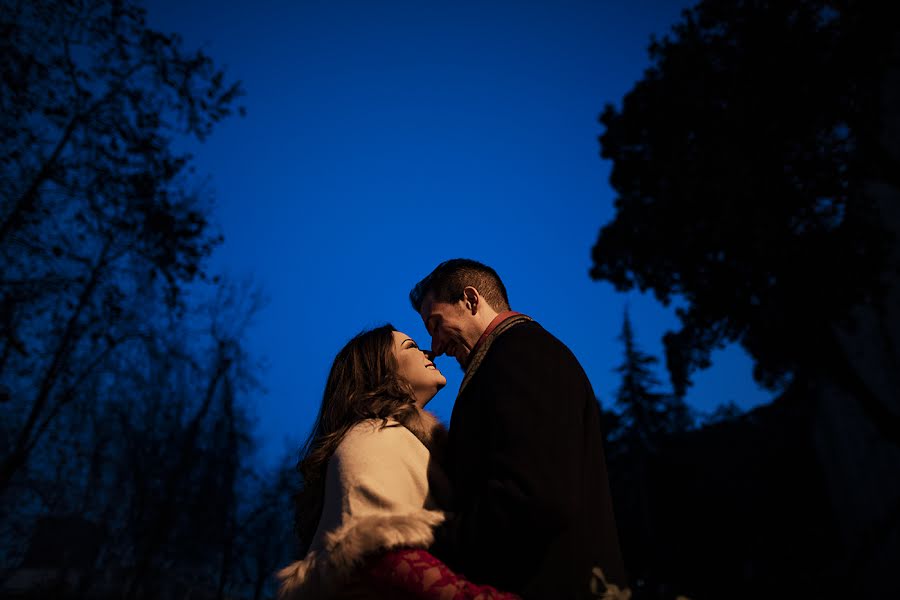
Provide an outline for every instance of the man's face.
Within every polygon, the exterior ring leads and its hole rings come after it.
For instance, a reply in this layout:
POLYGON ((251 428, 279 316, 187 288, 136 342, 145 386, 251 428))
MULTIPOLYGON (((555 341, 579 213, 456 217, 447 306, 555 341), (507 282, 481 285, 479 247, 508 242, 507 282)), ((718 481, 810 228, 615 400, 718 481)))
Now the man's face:
POLYGON ((431 349, 435 356, 446 354, 453 356, 464 370, 470 351, 482 334, 482 328, 478 320, 467 307, 464 299, 454 303, 434 301, 432 294, 428 294, 423 301, 420 313, 426 328, 432 339, 431 349))

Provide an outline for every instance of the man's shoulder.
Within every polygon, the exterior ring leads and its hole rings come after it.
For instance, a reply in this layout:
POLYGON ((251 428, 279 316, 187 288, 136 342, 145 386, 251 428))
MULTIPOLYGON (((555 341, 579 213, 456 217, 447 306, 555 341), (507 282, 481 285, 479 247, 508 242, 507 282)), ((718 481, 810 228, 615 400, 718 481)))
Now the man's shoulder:
POLYGON ((504 354, 511 351, 528 352, 533 352, 538 349, 543 352, 560 352, 570 355, 572 354, 566 345, 537 322, 532 320, 515 325, 502 333, 494 342, 488 354, 493 350, 497 354, 504 354))
POLYGON ((497 336, 493 344, 496 347, 498 343, 502 343, 501 345, 508 344, 513 340, 526 340, 530 341, 533 340, 537 341, 554 337, 549 333, 536 321, 532 320, 524 320, 510 327, 497 336))
POLYGON ((548 376, 548 372, 558 376, 578 378, 584 374, 584 370, 572 351, 561 341, 536 322, 530 321, 513 326, 496 338, 486 354, 479 368, 479 374, 490 379, 496 376, 508 376, 512 370, 520 377, 543 379, 548 376))

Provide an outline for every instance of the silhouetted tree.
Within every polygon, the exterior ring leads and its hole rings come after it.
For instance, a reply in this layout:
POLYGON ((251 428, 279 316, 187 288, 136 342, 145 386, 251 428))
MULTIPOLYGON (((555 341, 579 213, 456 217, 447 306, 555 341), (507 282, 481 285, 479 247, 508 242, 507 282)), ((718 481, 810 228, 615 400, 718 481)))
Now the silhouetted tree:
POLYGON ((614 370, 621 375, 621 383, 616 394, 616 404, 621 412, 621 437, 630 442, 632 448, 650 449, 654 440, 664 431, 665 409, 664 403, 665 395, 654 390, 661 384, 653 372, 653 366, 659 362, 656 358, 643 352, 637 347, 629 315, 626 308, 623 315, 623 324, 619 339, 624 345, 624 362, 614 370))
POLYGON ((159 579, 161 569, 174 562, 187 580, 203 581, 221 597, 231 582, 231 563, 237 536, 239 488, 243 483, 252 444, 250 423, 244 409, 237 401, 238 393, 252 390, 256 384, 254 370, 242 342, 247 329, 261 302, 258 293, 246 293, 233 286, 218 285, 215 300, 197 310, 209 315, 188 315, 174 327, 174 331, 185 331, 206 319, 209 329, 188 343, 171 336, 163 349, 167 358, 160 357, 172 373, 182 372, 186 376, 164 377, 167 382, 157 393, 163 394, 155 404, 166 407, 167 416, 159 428, 147 429, 140 420, 133 423, 134 429, 153 439, 156 451, 147 455, 145 443, 132 447, 132 455, 144 473, 134 480, 137 493, 134 499, 146 507, 132 529, 136 532, 131 552, 134 568, 127 597, 140 596, 150 583, 159 579))
POLYGON ((173 137, 187 134, 203 140, 218 121, 230 113, 241 87, 228 83, 205 54, 182 51, 179 38, 148 29, 144 10, 132 2, 37 0, 33 2, 3 2, 0 12, 0 136, 4 140, 0 156, 0 307, 0 381, 10 400, 3 404, 3 454, 0 458, 0 494, 28 461, 36 446, 84 389, 84 383, 122 347, 148 335, 145 325, 151 315, 136 313, 134 298, 143 295, 177 306, 181 287, 203 275, 203 260, 220 239, 208 228, 205 199, 189 180, 190 156, 172 150, 173 137))
MULTIPOLYGON (((667 365, 676 393, 683 396, 695 369, 708 367, 713 349, 738 341, 754 359, 754 377, 767 388, 784 390, 779 400, 743 415, 718 420, 690 433, 668 439, 666 449, 651 456, 646 477, 655 545, 634 549, 646 573, 660 581, 689 582, 701 597, 897 596, 898 583, 890 567, 900 556, 900 488, 894 475, 900 463, 900 398, 897 393, 900 288, 898 282, 900 215, 900 25, 877 4, 855 0, 704 0, 685 12, 669 36, 650 44, 651 65, 620 105, 603 111, 602 156, 613 161, 610 181, 617 194, 614 219, 603 227, 593 250, 592 277, 612 282, 619 290, 651 290, 663 304, 679 296, 680 330, 665 335, 667 365)), ((623 548, 641 524, 639 462, 626 456, 617 471, 626 485, 611 484, 624 491, 623 548)))
POLYGON ((682 329, 665 335, 667 364, 677 395, 684 395, 692 370, 709 366, 711 350, 738 341, 754 358, 756 380, 774 389, 800 369, 852 373, 836 342, 834 328, 847 324, 852 306, 880 301, 885 279, 895 277, 885 261, 890 240, 863 182, 874 179, 900 184, 900 167, 882 144, 882 81, 896 44, 897 24, 871 2, 815 0, 763 1, 705 0, 686 12, 670 35, 650 45, 651 65, 618 108, 607 106, 600 119, 606 130, 600 138, 603 157, 614 161, 610 181, 617 193, 615 219, 603 227, 593 250, 592 278, 611 281, 619 290, 650 290, 665 304, 675 295, 685 298, 688 306, 677 310, 682 329))
MULTIPOLYGON (((32 536, 31 530, 49 517, 73 515, 98 527, 100 549, 90 570, 82 564, 56 564, 57 569, 78 569, 80 590, 93 590, 91 597, 103 596, 95 588, 115 572, 114 597, 169 597, 192 588, 202 594, 229 596, 236 588, 249 587, 232 565, 246 541, 244 515, 260 500, 243 488, 259 486, 252 471, 252 424, 241 397, 254 390, 256 367, 248 357, 242 341, 250 318, 259 305, 258 296, 218 283, 214 300, 163 323, 155 334, 124 349, 87 382, 93 393, 94 410, 69 411, 54 423, 47 442, 36 450, 17 495, 4 505, 4 521, 16 526, 18 535, 2 535, 4 551, 24 552, 22 543, 32 536)), ((56 554, 60 556, 80 556, 81 550, 76 545, 56 554)), ((6 566, 22 562, 5 555, 6 566)))
POLYGON ((275 597, 275 581, 273 574, 276 570, 294 559, 299 548, 293 525, 294 512, 293 499, 299 490, 295 467, 296 454, 295 447, 287 451, 273 468, 254 472, 244 491, 245 499, 241 504, 241 513, 238 530, 240 532, 237 543, 238 551, 234 562, 237 580, 243 587, 245 597, 259 600, 264 597, 275 597))
POLYGON ((660 382, 654 373, 653 368, 658 362, 657 358, 641 351, 637 345, 627 308, 623 316, 623 324, 619 339, 624 345, 624 359, 622 364, 615 369, 621 376, 621 383, 615 395, 616 404, 621 412, 619 430, 615 436, 621 444, 632 450, 652 450, 659 436, 685 430, 689 424, 688 411, 682 399, 659 391, 660 382))
POLYGON ((703 425, 713 425, 736 420, 741 417, 744 413, 738 405, 733 400, 726 403, 718 405, 711 413, 707 414, 703 420, 703 425))
MULTIPOLYGON (((226 598, 241 581, 230 567, 238 553, 248 501, 241 493, 249 478, 252 423, 240 398, 255 386, 255 366, 248 359, 243 339, 248 320, 258 308, 258 299, 205 275, 205 259, 220 240, 207 222, 210 209, 204 190, 192 180, 191 157, 172 148, 179 135, 205 139, 216 123, 230 113, 242 88, 229 82, 204 53, 183 51, 179 38, 148 29, 144 10, 131 0, 37 0, 33 2, 0 2, 0 210, 0 571, 6 576, 26 553, 25 545, 42 522, 82 523, 92 531, 90 560, 53 565, 57 569, 77 568, 77 595, 184 597, 190 588, 226 598), (213 295, 207 305, 196 301, 202 295, 213 295), (111 573, 115 588, 103 588, 111 573)), ((84 549, 66 546, 58 556, 76 556, 84 549)))
POLYGON ((667 437, 687 430, 690 425, 690 416, 684 401, 679 397, 660 391, 660 383, 653 370, 659 359, 644 352, 638 347, 629 314, 626 307, 619 339, 623 345, 624 355, 622 364, 614 370, 621 375, 621 382, 614 398, 619 411, 616 429, 610 432, 610 467, 615 479, 619 498, 627 497, 627 505, 618 508, 624 546, 633 579, 647 580, 652 577, 659 559, 655 547, 658 537, 658 525, 653 517, 653 496, 649 466, 667 437))

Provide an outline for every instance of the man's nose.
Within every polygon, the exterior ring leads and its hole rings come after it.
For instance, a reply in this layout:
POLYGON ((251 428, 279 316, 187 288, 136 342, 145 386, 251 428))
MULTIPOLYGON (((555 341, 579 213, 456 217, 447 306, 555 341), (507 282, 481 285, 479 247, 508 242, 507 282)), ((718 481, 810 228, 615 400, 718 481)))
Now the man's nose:
POLYGON ((422 351, 428 359, 432 361, 433 361, 441 354, 433 350, 426 349, 422 351))
POLYGON ((442 341, 441 336, 439 331, 435 331, 431 336, 432 345, 431 346, 431 350, 425 351, 430 354, 429 358, 433 359, 444 354, 444 345, 442 341))

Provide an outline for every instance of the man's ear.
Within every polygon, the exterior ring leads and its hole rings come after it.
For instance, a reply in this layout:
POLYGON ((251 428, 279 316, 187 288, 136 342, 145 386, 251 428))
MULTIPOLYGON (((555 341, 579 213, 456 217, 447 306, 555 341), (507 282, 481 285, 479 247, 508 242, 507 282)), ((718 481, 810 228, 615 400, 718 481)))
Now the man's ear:
POLYGON ((479 306, 480 296, 476 288, 468 285, 463 291, 465 306, 467 311, 474 315, 477 313, 479 306))

